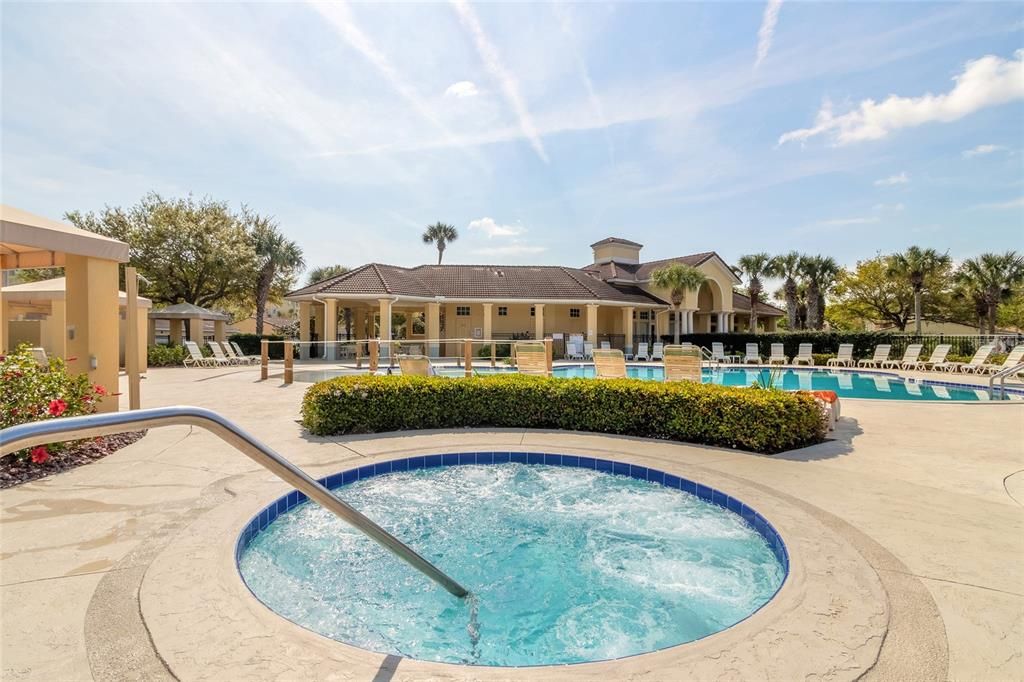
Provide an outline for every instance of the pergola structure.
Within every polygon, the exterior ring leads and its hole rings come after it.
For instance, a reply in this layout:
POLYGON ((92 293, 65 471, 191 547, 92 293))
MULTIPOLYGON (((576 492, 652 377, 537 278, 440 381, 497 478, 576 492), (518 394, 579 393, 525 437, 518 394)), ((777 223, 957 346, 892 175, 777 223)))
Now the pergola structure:
MULTIPOLYGON (((65 321, 64 327, 66 360, 70 371, 88 374, 90 381, 103 386, 112 392, 117 392, 119 363, 119 312, 118 265, 129 260, 129 249, 126 243, 4 205, 0 205, 0 266, 3 270, 63 266, 66 278, 65 321)), ((117 400, 103 400, 98 407, 100 411, 117 411, 117 400)), ((7 349, 6 325, 0 325, 0 350, 7 349)), ((0 319, 7 319, 0 296, 0 319)))
POLYGON ((211 310, 189 303, 181 303, 154 310, 149 313, 149 345, 156 345, 156 320, 168 320, 170 327, 170 344, 175 345, 181 345, 185 335, 187 321, 187 339, 201 344, 204 340, 204 322, 210 320, 214 322, 214 339, 219 342, 226 341, 226 326, 230 319, 229 315, 211 310))

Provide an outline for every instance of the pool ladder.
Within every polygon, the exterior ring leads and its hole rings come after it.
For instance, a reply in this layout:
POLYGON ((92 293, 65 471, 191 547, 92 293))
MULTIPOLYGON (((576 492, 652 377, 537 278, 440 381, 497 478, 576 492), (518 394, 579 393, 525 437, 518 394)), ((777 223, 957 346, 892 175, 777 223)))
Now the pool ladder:
POLYGON ((990 399, 994 397, 994 385, 997 378, 1000 382, 1000 399, 1005 399, 1006 396, 1005 385, 1006 378, 1024 372, 1024 361, 1012 367, 1006 368, 999 371, 992 375, 989 379, 988 394, 990 399))
POLYGON ((129 428, 139 430, 175 425, 187 425, 203 428, 244 454, 285 482, 340 518, 456 596, 462 598, 470 594, 465 588, 407 545, 339 498, 295 465, 224 417, 210 410, 188 406, 174 406, 56 419, 23 424, 0 430, 0 457, 27 447, 44 443, 69 441, 121 433, 129 428))

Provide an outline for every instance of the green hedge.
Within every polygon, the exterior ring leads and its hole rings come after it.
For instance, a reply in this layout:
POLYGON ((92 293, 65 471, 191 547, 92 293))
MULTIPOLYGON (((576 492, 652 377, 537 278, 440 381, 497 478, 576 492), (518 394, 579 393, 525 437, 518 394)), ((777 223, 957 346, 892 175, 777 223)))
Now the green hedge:
MULTIPOLYGON (((261 339, 266 339, 269 341, 280 342, 285 340, 285 336, 275 335, 266 335, 260 336, 255 334, 241 333, 229 336, 228 341, 237 343, 245 355, 252 355, 259 356, 261 353, 261 339)), ((284 348, 283 343, 270 343, 268 347, 268 358, 280 360, 284 358, 284 348)))
POLYGON ((188 353, 184 346, 162 345, 154 345, 148 347, 147 353, 148 359, 148 366, 152 367, 175 366, 182 366, 184 359, 188 357, 188 353))
POLYGON ((313 434, 320 436, 416 429, 447 429, 477 427, 541 428, 619 434, 737 448, 769 454, 822 442, 826 428, 817 402, 807 394, 683 382, 665 383, 634 380, 561 379, 515 375, 454 379, 441 377, 375 376, 340 377, 315 384, 306 391, 302 407, 302 423, 313 434))

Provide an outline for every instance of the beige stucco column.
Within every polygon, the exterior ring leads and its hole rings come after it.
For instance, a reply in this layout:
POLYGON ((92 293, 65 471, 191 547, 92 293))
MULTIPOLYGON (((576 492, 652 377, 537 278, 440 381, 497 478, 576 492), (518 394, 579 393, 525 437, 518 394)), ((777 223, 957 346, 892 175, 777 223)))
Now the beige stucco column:
MULTIPOLYGON (((118 262, 68 254, 65 261, 66 289, 66 350, 69 369, 74 373, 87 373, 91 382, 102 386, 110 393, 118 393, 119 351, 119 330, 118 262)), ((118 398, 110 397, 100 401, 98 412, 118 411, 118 398)))
POLYGON ((188 329, 189 339, 197 344, 201 347, 204 343, 204 321, 199 317, 193 317, 188 319, 188 329))
POLYGON ((765 317, 765 328, 767 332, 776 332, 778 319, 777 317, 765 317))
POLYGON ((483 339, 489 340, 492 339, 492 321, 493 303, 482 303, 483 311, 483 339))
POLYGON ((171 319, 169 322, 169 344, 177 346, 182 346, 183 336, 184 321, 180 319, 171 319))
POLYGON ((62 302, 54 301, 51 305, 51 315, 50 328, 52 331, 50 342, 54 354, 64 358, 68 357, 67 351, 66 316, 66 312, 67 308, 66 301, 62 302))
POLYGON ((545 338, 545 323, 544 316, 545 304, 534 304, 534 324, 535 328, 534 332, 536 340, 541 340, 545 338))
POLYGON ((338 344, 333 342, 337 341, 338 318, 337 307, 337 299, 327 298, 324 303, 324 325, 323 323, 325 347, 326 351, 325 356, 327 359, 334 360, 338 359, 338 344))
POLYGON ((365 310, 361 308, 353 309, 354 338, 358 340, 365 339, 366 337, 366 314, 365 310))
MULTIPOLYGON (((379 326, 379 339, 383 341, 390 341, 392 337, 392 299, 379 299, 379 313, 380 317, 379 326)), ((391 357, 391 344, 381 344, 381 357, 391 357)))
POLYGON ((6 352, 7 326, 6 312, 2 294, 0 294, 0 353, 6 352))
POLYGON ((137 351, 139 355, 138 366, 140 373, 145 373, 148 368, 148 338, 147 334, 152 322, 147 319, 147 309, 139 307, 137 321, 137 334, 138 346, 137 351))
POLYGON ((695 331, 694 327, 695 323, 695 310, 685 310, 684 314, 686 333, 691 335, 695 331))
POLYGON ((311 304, 309 301, 299 301, 299 341, 300 339, 299 349, 300 359, 304 360, 308 360, 310 356, 310 348, 309 344, 310 338, 311 304))
POLYGON ((226 341, 226 321, 222 320, 214 320, 214 337, 215 341, 220 342, 226 341))
POLYGON ((597 343, 597 330, 598 304, 587 304, 586 323, 586 338, 588 342, 595 344, 597 343))
POLYGON ((146 336, 148 345, 156 345, 156 319, 148 319, 147 322, 147 336, 146 336))
POLYGON ((633 343, 634 327, 633 316, 635 307, 626 307, 622 309, 622 322, 624 334, 624 352, 626 356, 631 356, 633 352, 633 343))
POLYGON ((440 352, 440 343, 436 340, 440 338, 440 303, 426 303, 425 326, 425 332, 428 343, 427 352, 430 357, 438 357, 440 352))

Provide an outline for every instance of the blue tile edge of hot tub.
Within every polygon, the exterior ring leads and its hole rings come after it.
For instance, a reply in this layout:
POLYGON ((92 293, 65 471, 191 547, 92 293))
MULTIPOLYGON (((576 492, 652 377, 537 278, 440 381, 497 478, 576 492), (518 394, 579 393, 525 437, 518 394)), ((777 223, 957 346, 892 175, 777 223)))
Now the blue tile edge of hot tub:
MULTIPOLYGON (((778 589, 785 583, 790 571, 790 560, 786 545, 777 531, 760 513, 733 497, 714 488, 654 469, 634 464, 577 455, 557 454, 521 451, 488 452, 450 453, 422 455, 376 463, 340 472, 321 478, 317 482, 330 490, 355 481, 383 474, 427 468, 468 464, 501 464, 505 463, 540 464, 583 468, 645 480, 688 493, 738 515, 764 539, 783 569, 783 579, 778 589)), ((295 489, 268 505, 250 519, 241 532, 236 543, 235 560, 238 565, 243 553, 256 535, 267 527, 281 514, 307 501, 307 496, 295 489)))

